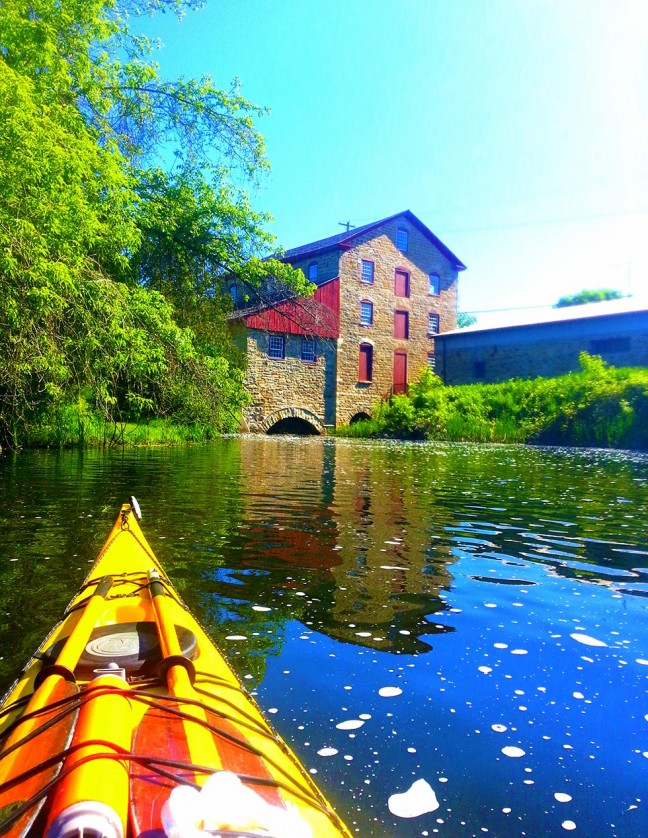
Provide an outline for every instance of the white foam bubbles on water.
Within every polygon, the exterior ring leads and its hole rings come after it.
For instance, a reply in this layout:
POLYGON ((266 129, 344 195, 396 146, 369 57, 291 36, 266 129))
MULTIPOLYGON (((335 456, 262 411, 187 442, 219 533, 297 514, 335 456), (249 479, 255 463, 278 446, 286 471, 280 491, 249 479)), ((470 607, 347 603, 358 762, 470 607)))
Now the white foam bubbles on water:
POLYGON ((402 694, 402 689, 395 687, 391 686, 387 686, 379 689, 378 694, 382 697, 394 697, 402 694))
POLYGON ((226 640, 233 641, 240 641, 249 639, 246 636, 242 635, 230 635, 226 637, 226 640))
POLYGON ((558 802, 562 803, 566 803, 572 801, 572 797, 568 794, 560 792, 554 793, 554 797, 558 802))
POLYGON ((324 757, 330 757, 338 754, 338 750, 332 747, 324 747, 317 751, 317 755, 324 757))
POLYGON ((504 732, 507 730, 507 726, 502 724, 495 724, 491 725, 492 730, 496 732, 504 732))
POLYGON ((413 818, 436 810, 440 805, 434 791, 426 780, 420 779, 415 781, 406 792, 393 794, 388 799, 388 807, 391 813, 397 817, 406 818, 413 818))
POLYGON ((576 829, 576 823, 570 820, 567 820, 562 823, 563 830, 564 829, 568 831, 572 831, 576 829))
POLYGON ((572 633, 570 636, 578 642, 588 646, 597 647, 607 647, 607 644, 603 641, 597 639, 588 635, 579 633, 572 633))
POLYGON ((478 667, 478 671, 482 672, 484 674, 488 674, 492 672, 492 668, 484 665, 485 666, 482 666, 478 667))
POLYGON ((364 721, 357 719, 352 719, 341 722, 336 725, 336 728, 342 730, 352 730, 360 728, 364 725, 364 721))
POLYGON ((258 605, 254 605, 253 607, 252 605, 252 610, 259 612, 268 612, 272 610, 270 607, 258 605))
POLYGON ((519 758, 525 755, 525 751, 519 747, 513 746, 506 746, 502 749, 502 753, 506 756, 512 758, 519 758))

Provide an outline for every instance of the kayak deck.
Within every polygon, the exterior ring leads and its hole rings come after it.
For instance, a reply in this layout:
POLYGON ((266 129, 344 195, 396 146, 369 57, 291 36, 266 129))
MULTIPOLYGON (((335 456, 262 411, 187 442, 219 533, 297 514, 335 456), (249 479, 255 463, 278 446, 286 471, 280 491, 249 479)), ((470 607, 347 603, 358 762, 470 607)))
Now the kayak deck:
POLYGON ((106 816, 106 835, 155 838, 164 837, 163 818, 181 821, 214 835, 345 836, 351 835, 292 751, 270 726, 251 697, 245 692, 229 665, 180 599, 141 532, 133 501, 125 505, 84 584, 70 603, 62 619, 46 639, 5 698, 0 714, 0 835, 78 835, 68 826, 106 816))

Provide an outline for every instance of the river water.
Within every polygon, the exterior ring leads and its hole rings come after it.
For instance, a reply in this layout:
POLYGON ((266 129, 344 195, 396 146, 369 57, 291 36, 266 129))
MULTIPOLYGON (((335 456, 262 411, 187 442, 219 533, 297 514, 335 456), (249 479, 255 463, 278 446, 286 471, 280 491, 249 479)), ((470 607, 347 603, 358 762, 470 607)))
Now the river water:
POLYGON ((648 836, 648 456, 637 453, 270 437, 232 437, 207 446, 104 452, 38 452, 0 458, 0 687, 6 688, 77 589, 124 501, 134 493, 142 504, 144 532, 187 602, 228 657, 241 679, 359 836, 555 836, 571 832, 589 836, 648 836))

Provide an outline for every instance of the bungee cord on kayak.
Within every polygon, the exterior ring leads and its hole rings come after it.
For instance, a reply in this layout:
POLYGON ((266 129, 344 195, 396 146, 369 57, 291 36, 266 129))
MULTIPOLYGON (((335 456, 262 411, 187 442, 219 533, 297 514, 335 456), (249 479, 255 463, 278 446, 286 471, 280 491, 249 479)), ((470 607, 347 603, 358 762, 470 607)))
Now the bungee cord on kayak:
POLYGON ((0 707, 0 836, 18 837, 77 838, 85 832, 111 838, 137 838, 146 834, 263 836, 275 838, 349 838, 350 833, 285 742, 272 729, 196 619, 189 612, 158 563, 139 526, 133 499, 125 504, 89 575, 61 618, 25 668, 0 707))

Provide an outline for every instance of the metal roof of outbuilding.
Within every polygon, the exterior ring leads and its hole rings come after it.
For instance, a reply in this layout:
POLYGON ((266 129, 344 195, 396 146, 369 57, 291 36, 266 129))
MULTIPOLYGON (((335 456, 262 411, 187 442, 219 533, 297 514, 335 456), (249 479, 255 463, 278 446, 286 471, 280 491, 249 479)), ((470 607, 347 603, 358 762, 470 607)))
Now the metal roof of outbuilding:
POLYGON ((589 303, 580 305, 558 308, 543 309, 542 316, 538 312, 534 314, 515 312, 502 312, 502 321, 491 325, 476 324, 471 326, 442 333, 439 337, 458 335, 466 335, 529 326, 548 325, 591 318, 606 317, 622 314, 645 313, 648 319, 648 303, 629 297, 620 299, 589 303))

